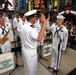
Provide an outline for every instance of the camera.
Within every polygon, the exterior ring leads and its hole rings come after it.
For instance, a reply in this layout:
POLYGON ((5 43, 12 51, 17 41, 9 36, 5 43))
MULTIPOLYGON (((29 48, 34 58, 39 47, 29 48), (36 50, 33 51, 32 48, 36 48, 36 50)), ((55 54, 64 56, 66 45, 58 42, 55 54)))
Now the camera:
POLYGON ((42 13, 44 14, 46 19, 47 19, 48 15, 49 13, 50 15, 50 12, 46 10, 38 10, 37 15, 39 18, 42 13))

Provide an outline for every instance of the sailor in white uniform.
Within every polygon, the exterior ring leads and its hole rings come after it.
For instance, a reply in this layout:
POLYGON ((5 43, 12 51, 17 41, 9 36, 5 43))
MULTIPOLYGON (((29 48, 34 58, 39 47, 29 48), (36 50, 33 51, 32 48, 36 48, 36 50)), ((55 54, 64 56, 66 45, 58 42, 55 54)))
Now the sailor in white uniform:
POLYGON ((37 19, 35 23, 34 24, 34 25, 38 32, 40 32, 41 26, 39 19, 37 19))
POLYGON ((17 23, 17 28, 18 34, 21 30, 22 26, 26 24, 27 22, 26 15, 25 17, 24 13, 21 13, 20 16, 21 20, 17 23))
POLYGON ((17 24, 20 20, 21 22, 21 20, 20 16, 17 12, 16 15, 13 20, 13 26, 14 32, 15 40, 17 40, 18 34, 17 28, 17 24))
POLYGON ((52 25, 50 27, 49 22, 47 21, 47 28, 48 28, 48 30, 50 30, 52 32, 52 35, 53 35, 53 39, 52 39, 52 62, 51 62, 51 65, 48 67, 48 69, 53 69, 53 72, 57 72, 59 70, 59 63, 60 63, 61 51, 65 51, 66 48, 66 45, 67 45, 67 40, 68 40, 68 31, 66 28, 62 23, 63 23, 64 20, 65 18, 63 15, 59 15, 57 16, 57 20, 56 23, 55 23, 52 25), (60 49, 58 50, 59 47, 59 44, 60 44, 60 49), (59 57, 58 57, 58 52, 59 52, 59 57), (61 42, 61 43, 60 42, 61 42))
POLYGON ((25 17, 24 13, 20 13, 20 17, 21 19, 17 24, 18 37, 17 36, 18 41, 17 42, 19 47, 21 45, 20 32, 23 25, 25 25, 25 23, 27 23, 26 17, 25 17))
POLYGON ((6 24, 10 25, 11 29, 10 28, 11 37, 11 41, 14 41, 13 31, 12 28, 12 24, 9 19, 6 13, 3 13, 2 19, 3 18, 5 22, 5 25, 8 25, 6 24))
POLYGON ((37 43, 38 43, 39 41, 40 43, 43 38, 45 29, 46 21, 45 16, 42 14, 40 18, 40 23, 41 21, 42 25, 40 32, 38 33, 36 28, 33 27, 33 25, 36 21, 36 16, 37 10, 30 10, 32 11, 27 11, 29 12, 25 13, 25 15, 27 19, 27 23, 26 24, 22 26, 21 30, 20 34, 21 32, 20 36, 21 35, 22 49, 24 63, 25 71, 25 75, 36 75, 37 63, 37 43))
MULTIPOLYGON (((39 19, 37 19, 34 25, 35 29, 36 28, 38 32, 39 33, 41 29, 41 25, 43 24, 41 24, 39 19)), ((42 40, 42 41, 38 43, 38 46, 40 46, 44 44, 44 39, 46 35, 46 30, 45 30, 43 39, 42 40)))
POLYGON ((7 13, 3 13, 2 19, 3 17, 5 21, 5 23, 10 23, 10 21, 7 15, 5 14, 7 13))
POLYGON ((4 19, 3 18, 0 18, 0 47, 2 51, 2 53, 7 53, 7 52, 11 52, 11 33, 10 33, 10 30, 11 28, 9 23, 5 23, 4 19), (4 43, 1 43, 1 42, 3 42, 3 40, 5 40, 5 38, 8 38, 4 43), (5 36, 5 38, 3 38, 5 36), (6 34, 7 34, 7 35, 6 34), (6 36, 5 36, 6 35, 6 36))

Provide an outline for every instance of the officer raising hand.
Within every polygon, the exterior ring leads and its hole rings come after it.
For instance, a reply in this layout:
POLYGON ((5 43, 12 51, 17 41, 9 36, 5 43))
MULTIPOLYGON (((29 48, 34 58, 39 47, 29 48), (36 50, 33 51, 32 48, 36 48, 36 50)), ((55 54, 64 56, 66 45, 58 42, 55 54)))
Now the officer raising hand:
POLYGON ((42 14, 41 13, 40 20, 40 21, 42 25, 39 33, 35 27, 33 27, 35 22, 36 22, 37 17, 36 12, 37 14, 37 10, 32 10, 27 12, 24 14, 26 16, 27 22, 28 23, 24 23, 26 24, 21 27, 20 35, 22 46, 22 54, 23 52, 22 56, 23 54, 24 65, 25 71, 25 75, 36 75, 37 63, 37 46, 38 42, 41 42, 44 36, 44 34, 46 22, 45 16, 42 14))
POLYGON ((43 13, 39 14, 42 15, 40 17, 40 21, 42 24, 43 25, 47 24, 46 23, 46 21, 45 17, 43 13))
POLYGON ((45 27, 46 27, 46 20, 44 14, 42 13, 40 17, 40 22, 42 25, 41 29, 38 36, 38 42, 41 42, 42 38, 43 39, 45 27), (39 39, 40 39, 40 40, 39 41, 39 39))

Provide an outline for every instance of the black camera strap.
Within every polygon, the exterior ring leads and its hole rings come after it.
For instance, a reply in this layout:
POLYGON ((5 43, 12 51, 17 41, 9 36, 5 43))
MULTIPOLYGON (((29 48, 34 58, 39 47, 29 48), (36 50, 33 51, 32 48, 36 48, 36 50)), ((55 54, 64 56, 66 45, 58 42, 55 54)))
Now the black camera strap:
POLYGON ((2 34, 4 34, 4 31, 7 32, 5 29, 6 27, 5 25, 3 29, 0 25, 0 27, 2 30, 2 34))

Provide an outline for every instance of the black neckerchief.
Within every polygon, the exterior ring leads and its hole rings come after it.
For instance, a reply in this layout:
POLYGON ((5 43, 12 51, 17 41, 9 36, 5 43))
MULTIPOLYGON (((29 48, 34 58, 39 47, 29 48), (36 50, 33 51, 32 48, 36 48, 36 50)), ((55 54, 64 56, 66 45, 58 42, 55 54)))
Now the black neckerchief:
POLYGON ((64 27, 61 27, 61 28, 57 30, 57 26, 56 28, 56 31, 55 30, 54 37, 55 37, 56 32, 57 34, 58 37, 58 31, 59 31, 64 27))
POLYGON ((18 24, 19 20, 17 17, 17 22, 18 24))
POLYGON ((2 34, 4 34, 4 31, 7 32, 5 29, 6 27, 5 25, 3 29, 0 25, 0 27, 2 30, 2 34))

